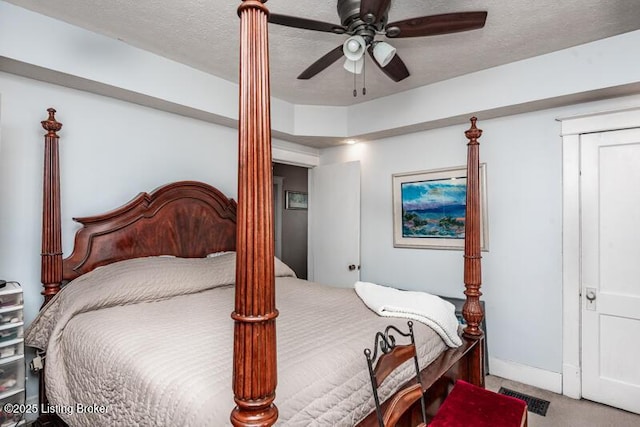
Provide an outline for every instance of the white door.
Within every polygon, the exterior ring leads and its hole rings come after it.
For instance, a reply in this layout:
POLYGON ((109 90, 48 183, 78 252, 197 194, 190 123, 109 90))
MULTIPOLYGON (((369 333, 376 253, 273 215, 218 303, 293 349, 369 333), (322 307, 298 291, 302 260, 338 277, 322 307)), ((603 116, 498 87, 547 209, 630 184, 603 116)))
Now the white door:
POLYGON ((309 280, 320 283, 345 287, 353 286, 359 278, 360 258, 360 163, 356 161, 316 167, 309 171, 309 259, 308 266, 309 280))
POLYGON ((581 139, 582 261, 581 306, 582 322, 581 329, 582 351, 582 396, 586 398, 640 414, 640 367, 638 360, 640 353, 640 129, 623 130, 582 135, 581 139))

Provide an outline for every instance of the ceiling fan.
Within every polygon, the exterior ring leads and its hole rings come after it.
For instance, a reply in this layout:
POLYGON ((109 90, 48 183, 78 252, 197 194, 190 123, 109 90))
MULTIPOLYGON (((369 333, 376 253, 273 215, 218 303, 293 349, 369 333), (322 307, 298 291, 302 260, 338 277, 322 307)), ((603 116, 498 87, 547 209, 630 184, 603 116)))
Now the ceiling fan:
POLYGON ((365 51, 369 53, 376 65, 389 77, 398 83, 410 75, 405 64, 396 53, 395 48, 383 41, 375 40, 375 36, 382 35, 390 39, 428 36, 445 34, 483 28, 487 15, 487 11, 452 13, 419 17, 388 23, 388 14, 392 0, 337 0, 337 10, 341 21, 340 25, 309 19, 271 13, 268 19, 270 23, 291 27, 340 34, 346 34, 350 36, 346 41, 320 58, 299 75, 297 79, 309 79, 325 69, 342 57, 346 57, 344 68, 358 75, 362 69, 365 51))

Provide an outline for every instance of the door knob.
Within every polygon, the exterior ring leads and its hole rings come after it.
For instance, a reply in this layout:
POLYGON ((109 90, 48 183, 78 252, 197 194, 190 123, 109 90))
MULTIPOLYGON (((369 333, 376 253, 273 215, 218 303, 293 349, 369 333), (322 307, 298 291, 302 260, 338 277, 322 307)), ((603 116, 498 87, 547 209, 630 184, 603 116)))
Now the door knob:
POLYGON ((356 268, 357 267, 353 264, 352 264, 348 266, 349 271, 354 271, 356 268))
POLYGON ((586 288, 585 291, 585 296, 587 300, 586 305, 586 309, 591 311, 595 311, 596 309, 596 299, 597 293, 595 288, 586 288))

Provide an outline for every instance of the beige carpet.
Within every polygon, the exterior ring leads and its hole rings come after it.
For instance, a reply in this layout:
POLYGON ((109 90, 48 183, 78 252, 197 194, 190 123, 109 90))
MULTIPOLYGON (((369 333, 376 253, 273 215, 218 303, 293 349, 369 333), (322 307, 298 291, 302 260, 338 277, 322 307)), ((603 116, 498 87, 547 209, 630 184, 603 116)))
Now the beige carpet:
POLYGON ((546 416, 542 416, 529 412, 529 427, 640 427, 640 416, 604 405, 585 400, 576 400, 551 392, 490 375, 486 379, 486 388, 497 392, 500 386, 535 397, 549 401, 550 403, 546 416))

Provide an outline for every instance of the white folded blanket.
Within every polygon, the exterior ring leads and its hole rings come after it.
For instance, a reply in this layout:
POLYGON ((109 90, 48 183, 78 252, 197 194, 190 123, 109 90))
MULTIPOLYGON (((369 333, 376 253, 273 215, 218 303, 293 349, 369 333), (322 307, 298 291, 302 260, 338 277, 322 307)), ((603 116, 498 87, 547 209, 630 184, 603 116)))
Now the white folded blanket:
POLYGON ((421 322, 429 326, 440 335, 445 343, 450 347, 457 347, 463 344, 458 334, 458 321, 455 315, 455 307, 447 301, 437 296, 425 292, 409 291, 404 291, 367 282, 357 281, 355 285, 355 291, 365 304, 369 308, 380 316, 405 318, 421 322))

